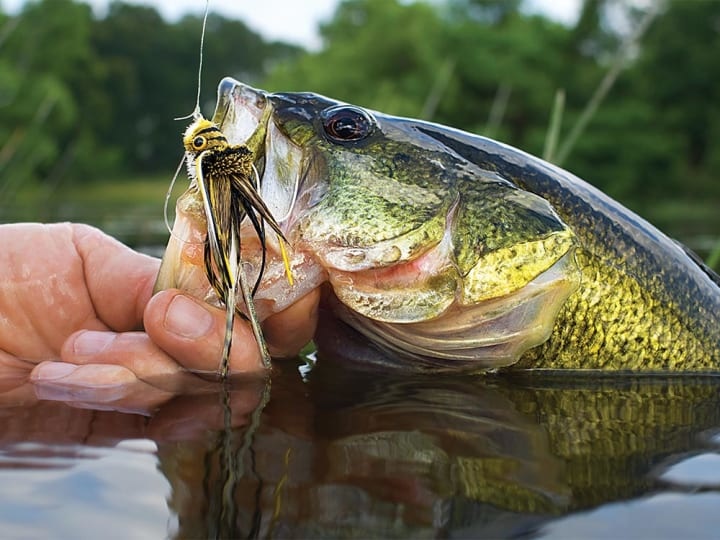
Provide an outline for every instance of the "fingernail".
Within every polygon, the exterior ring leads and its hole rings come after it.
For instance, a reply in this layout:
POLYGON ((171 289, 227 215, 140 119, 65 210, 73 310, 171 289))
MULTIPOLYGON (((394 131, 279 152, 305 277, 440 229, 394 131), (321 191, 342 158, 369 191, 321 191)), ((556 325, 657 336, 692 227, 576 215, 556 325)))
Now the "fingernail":
POLYGON ((211 314, 196 302, 182 295, 178 295, 171 302, 168 308, 164 323, 165 327, 168 331, 181 337, 194 339, 202 337, 209 332, 213 324, 213 318, 211 314))
POLYGON ((57 362, 46 362, 36 367, 33 371, 32 378, 36 381, 45 381, 59 379, 69 375, 75 371, 79 366, 72 364, 57 362))
POLYGON ((109 332, 93 331, 88 330, 81 333, 76 337, 73 346, 74 353, 78 355, 91 355, 99 353, 106 349, 109 344, 115 339, 115 334, 109 332))

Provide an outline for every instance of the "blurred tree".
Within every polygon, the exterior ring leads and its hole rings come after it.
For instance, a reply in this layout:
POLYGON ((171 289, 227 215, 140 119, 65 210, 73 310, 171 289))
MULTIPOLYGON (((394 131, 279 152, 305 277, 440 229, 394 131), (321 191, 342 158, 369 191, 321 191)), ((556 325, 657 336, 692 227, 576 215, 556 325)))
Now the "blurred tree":
MULTIPOLYGON (((171 170, 182 155, 180 135, 186 124, 172 119, 190 113, 195 105, 199 48, 202 19, 188 16, 176 23, 167 23, 154 8, 113 2, 104 18, 95 20, 88 5, 71 0, 40 0, 27 3, 17 17, 0 17, 0 172, 5 177, 0 193, 15 190, 18 184, 38 179, 54 182, 66 175, 76 181, 112 177, 129 172, 171 170)), ((299 52, 299 48, 281 43, 266 43, 244 24, 211 14, 208 20, 208 33, 205 42, 202 97, 205 102, 214 104, 216 84, 223 75, 234 75, 252 83, 258 79, 274 59, 291 57, 299 52)))
POLYGON ((473 131, 508 142, 536 154, 541 152, 554 95, 557 89, 566 87, 567 81, 562 52, 569 32, 565 27, 538 16, 527 16, 516 10, 495 23, 488 23, 455 15, 451 21, 452 49, 458 52, 458 66, 456 71, 457 95, 443 102, 440 112, 446 121, 473 131))
POLYGON ((651 105, 656 113, 653 129, 662 131, 665 138, 675 141, 678 146, 677 153, 682 169, 682 175, 684 188, 697 194, 712 182, 716 194, 720 194, 720 187, 717 181, 717 167, 720 163, 720 147, 717 143, 720 127, 720 2, 691 2, 674 0, 670 2, 666 11, 658 18, 645 41, 636 70, 638 93, 641 98, 651 105))
POLYGON ((419 116, 435 79, 438 67, 448 56, 447 43, 444 38, 445 24, 432 6, 422 3, 402 3, 397 0, 351 0, 340 3, 333 19, 320 29, 324 45, 320 52, 307 54, 292 62, 287 62, 277 65, 263 85, 272 90, 310 90, 371 108, 401 115, 419 116))
POLYGON ((451 8, 462 12, 464 17, 490 25, 501 25, 518 14, 523 0, 450 0, 451 8))
MULTIPOLYGON (((715 165, 720 164, 720 153, 712 142, 720 132, 720 66, 716 58, 720 45, 720 3, 673 1, 656 17, 636 52, 634 60, 593 119, 590 127, 578 142, 576 150, 567 164, 568 168, 593 181, 611 195, 630 202, 638 209, 651 205, 659 198, 720 194, 715 165)), ((630 11, 628 19, 634 25, 638 14, 630 11)))
POLYGON ((201 23, 197 22, 192 33, 186 23, 182 28, 187 32, 174 32, 171 26, 163 20, 155 9, 150 7, 113 2, 110 6, 106 17, 96 22, 93 37, 93 46, 102 60, 106 73, 102 91, 112 106, 98 112, 98 134, 106 144, 114 146, 120 150, 123 161, 129 169, 152 171, 160 168, 169 169, 180 157, 178 140, 171 135, 182 130, 182 124, 172 122, 173 118, 190 113, 194 105, 195 79, 193 65, 197 64, 197 52, 201 23))
MULTIPOLYGON (((180 135, 188 122, 177 122, 174 118, 190 114, 195 104, 202 18, 189 15, 175 24, 166 23, 153 8, 114 2, 110 7, 107 16, 95 24, 94 45, 107 70, 104 93, 114 102, 101 131, 103 140, 122 149, 123 158, 132 170, 153 171, 170 169, 182 157, 180 135)), ((203 59, 202 104, 215 102, 215 87, 222 76, 232 75, 252 83, 262 74, 271 58, 292 56, 298 48, 266 43, 243 23, 211 14, 208 19, 203 59)), ((213 112, 211 105, 204 110, 208 116, 213 112)))
POLYGON ((49 175, 67 161, 64 157, 75 152, 76 141, 88 132, 82 121, 82 103, 94 88, 94 59, 88 42, 92 19, 89 6, 68 0, 45 0, 37 3, 28 3, 16 19, 5 19, 5 25, 12 25, 2 44, 0 103, 0 171, 6 179, 2 189, 5 193, 16 188, 18 184, 49 175))

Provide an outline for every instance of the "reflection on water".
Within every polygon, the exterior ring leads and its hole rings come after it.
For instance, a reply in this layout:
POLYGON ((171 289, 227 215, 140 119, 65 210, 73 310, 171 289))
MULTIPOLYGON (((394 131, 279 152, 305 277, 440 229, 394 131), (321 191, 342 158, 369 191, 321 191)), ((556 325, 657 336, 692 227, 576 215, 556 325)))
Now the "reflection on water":
POLYGON ((268 387, 262 381, 238 382, 223 390, 177 396, 146 414, 129 414, 78 404, 3 398, 0 461, 0 527, 4 537, 63 538, 127 537, 309 537, 566 536, 647 537, 690 530, 706 537, 716 533, 720 520, 717 510, 719 469, 720 379, 709 377, 545 377, 409 376, 352 371, 346 363, 348 355, 359 354, 346 339, 341 354, 328 348, 327 339, 321 342, 317 366, 304 381, 292 362, 278 366, 268 387), (672 529, 648 528, 652 520, 669 523, 672 529))
MULTIPOLYGON (((112 538, 163 538, 177 529, 173 516, 168 514, 165 500, 169 489, 168 480, 156 471, 155 445, 149 441, 124 441, 116 447, 98 448, 79 443, 5 443, 0 454, 0 536, 5 539, 53 538, 81 539, 112 538)), ((63 415, 61 406, 55 406, 47 421, 51 423, 63 415)), ((48 442, 55 434, 58 440, 64 437, 50 428, 48 442)), ((28 430, 27 438, 43 437, 28 430)), ((76 409, 72 412, 82 418, 82 412, 76 409)))

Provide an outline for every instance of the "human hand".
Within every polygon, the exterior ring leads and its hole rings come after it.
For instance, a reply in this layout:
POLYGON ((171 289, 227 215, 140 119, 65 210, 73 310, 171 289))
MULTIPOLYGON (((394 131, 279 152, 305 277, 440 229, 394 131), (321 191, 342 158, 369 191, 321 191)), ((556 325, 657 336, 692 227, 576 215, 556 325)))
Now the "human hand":
MULTIPOLYGON (((137 253, 92 226, 65 223, 52 225, 30 224, 0 225, 0 371, 5 373, 29 371, 32 383, 61 386, 100 387, 130 384, 139 380, 162 385, 161 380, 173 381, 171 392, 183 377, 166 377, 186 370, 213 371, 217 368, 222 348, 225 316, 224 310, 207 305, 176 290, 167 290, 152 296, 152 290, 159 263, 157 259, 137 253)), ((313 291, 291 307, 265 321, 264 329, 270 351, 275 356, 292 356, 311 338, 315 327, 319 291, 313 291)), ((236 319, 230 361, 231 372, 261 372, 263 368, 252 332, 245 321, 236 319)))

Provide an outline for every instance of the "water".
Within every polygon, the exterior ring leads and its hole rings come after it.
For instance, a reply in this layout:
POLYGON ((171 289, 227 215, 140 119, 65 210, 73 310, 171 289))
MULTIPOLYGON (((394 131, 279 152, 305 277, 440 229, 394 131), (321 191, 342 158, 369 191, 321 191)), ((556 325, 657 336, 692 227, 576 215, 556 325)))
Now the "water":
POLYGON ((0 528, 3 538, 103 538, 344 537, 643 538, 716 537, 720 520, 720 379, 716 377, 542 376, 413 376, 356 370, 353 362, 372 352, 340 326, 322 326, 316 366, 302 375, 295 360, 277 363, 271 381, 243 380, 174 396, 129 388, 80 393, 42 392, 38 401, 31 387, 5 385, 0 413, 0 528))

